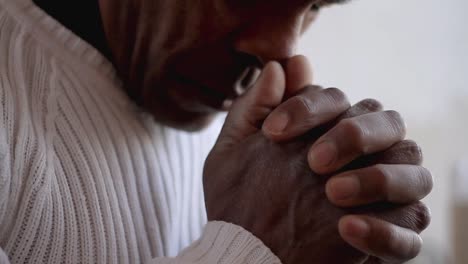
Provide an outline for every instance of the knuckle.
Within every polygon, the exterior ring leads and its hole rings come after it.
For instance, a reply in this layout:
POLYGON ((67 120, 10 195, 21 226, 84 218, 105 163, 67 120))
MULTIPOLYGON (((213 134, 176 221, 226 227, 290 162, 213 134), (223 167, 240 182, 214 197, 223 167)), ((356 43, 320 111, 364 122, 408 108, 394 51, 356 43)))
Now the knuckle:
POLYGON ((324 90, 324 93, 330 98, 332 102, 339 103, 340 105, 344 104, 349 105, 349 102, 347 97, 345 93, 344 92, 337 88, 328 88, 324 90))
POLYGON ((374 112, 382 111, 383 107, 380 102, 374 99, 366 99, 349 108, 341 117, 342 119, 346 119, 363 115, 374 112))
POLYGON ((290 100, 289 104, 295 109, 299 109, 299 111, 301 111, 305 112, 309 114, 314 113, 314 107, 311 105, 313 105, 310 100, 310 99, 303 95, 299 95, 290 99, 290 100))
POLYGON ((413 162, 417 164, 421 164, 423 159, 423 153, 421 148, 415 141, 411 140, 405 140, 400 143, 397 148, 401 152, 402 156, 406 157, 410 157, 413 161, 413 162))
MULTIPOLYGON (((373 166, 373 176, 375 183, 375 187, 378 189, 375 191, 379 191, 383 195, 388 196, 389 191, 389 181, 390 179, 388 171, 385 165, 380 164, 373 166)), ((388 197, 384 198, 388 199, 388 197)))
POLYGON ((409 142, 413 142, 412 146, 409 148, 409 152, 416 158, 418 159, 419 163, 423 163, 422 162, 424 158, 423 151, 420 145, 413 141, 409 141, 409 142))
POLYGON ((412 240, 409 248, 408 259, 413 259, 417 257, 420 253, 422 248, 422 241, 420 237, 416 235, 412 235, 412 240))
POLYGON ((421 165, 423 160, 423 156, 422 151, 419 145, 415 142, 411 140, 405 140, 397 143, 381 154, 380 159, 382 163, 389 164, 402 164, 417 165, 421 165))
POLYGON ((342 130, 342 135, 346 135, 349 139, 349 142, 351 142, 352 146, 356 151, 363 152, 365 149, 364 142, 365 144, 365 137, 364 132, 362 128, 359 123, 354 119, 343 119, 345 120, 341 120, 337 126, 342 130))
POLYGON ((425 204, 421 202, 418 202, 410 206, 409 211, 407 216, 409 223, 408 228, 412 230, 417 233, 420 233, 428 227, 431 221, 431 215, 430 210, 425 204))
POLYGON ((291 94, 291 97, 296 96, 306 96, 310 97, 318 93, 324 89, 322 86, 308 84, 300 90, 295 92, 296 93, 291 94))
POLYGON ((403 118, 401 114, 397 111, 393 110, 385 110, 387 111, 383 111, 392 118, 401 122, 403 122, 403 118))
POLYGON ((389 242, 387 242, 387 246, 388 252, 385 259, 389 260, 390 263, 401 263, 401 261, 407 261, 414 258, 418 256, 421 250, 422 246, 422 241, 420 237, 415 233, 404 230, 397 228, 393 228, 384 233, 385 240, 389 242))
POLYGON ((298 92, 302 94, 308 93, 306 94, 312 94, 317 92, 323 90, 323 87, 321 86, 309 84, 310 85, 308 85, 303 88, 304 89, 298 92))
POLYGON ((403 261, 407 261, 417 256, 421 250, 422 242, 419 235, 412 231, 400 225, 389 223, 385 221, 378 220, 372 223, 372 235, 368 242, 371 252, 381 260, 386 263, 402 263, 403 261))
POLYGON ((408 242, 408 244, 407 248, 403 249, 402 252, 403 253, 401 258, 405 260, 410 260, 416 258, 419 254, 421 250, 422 246, 422 242, 420 237, 419 236, 415 234, 411 234, 408 242))
POLYGON ((418 215, 419 225, 420 230, 422 231, 428 227, 430 225, 431 221, 431 213, 429 207, 427 207, 427 205, 421 202, 419 202, 416 207, 418 215))
POLYGON ((359 106, 363 111, 368 112, 374 112, 379 111, 384 108, 383 107, 383 106, 378 100, 369 98, 370 99, 365 99, 357 104, 359 105, 359 106))
POLYGON ((417 183, 421 189, 422 191, 422 195, 424 195, 424 196, 428 194, 432 191, 433 187, 433 178, 432 174, 427 168, 418 166, 416 170, 417 170, 417 177, 418 181, 417 183))
POLYGON ((383 229, 380 236, 382 239, 381 244, 381 248, 385 253, 382 254, 388 258, 388 259, 392 259, 397 255, 399 259, 403 257, 401 255, 402 253, 403 252, 399 252, 401 248, 402 241, 400 240, 402 239, 400 233, 397 228, 393 227, 388 228, 387 226, 387 228, 383 229))
POLYGON ((408 149, 414 151, 421 152, 421 147, 413 140, 408 139, 403 141, 400 144, 402 149, 408 149))
POLYGON ((382 219, 400 227, 411 230, 416 233, 420 233, 428 227, 431 221, 431 214, 429 208, 422 202, 419 201, 405 206, 396 206, 386 212, 382 215, 382 219))
POLYGON ((402 116, 399 112, 393 110, 383 111, 385 120, 389 123, 391 127, 395 132, 396 134, 400 134, 403 138, 406 133, 406 124, 403 117, 402 116))

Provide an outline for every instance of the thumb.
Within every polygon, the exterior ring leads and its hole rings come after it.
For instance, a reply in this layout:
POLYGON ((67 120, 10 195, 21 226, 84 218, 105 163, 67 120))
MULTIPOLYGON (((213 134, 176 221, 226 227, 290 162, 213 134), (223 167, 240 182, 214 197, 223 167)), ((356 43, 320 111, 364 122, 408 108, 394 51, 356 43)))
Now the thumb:
POLYGON ((313 70, 308 58, 302 55, 298 55, 288 60, 285 67, 286 77, 287 75, 286 82, 286 92, 287 98, 297 94, 300 91, 307 86, 313 84, 313 70))
POLYGON ((281 103, 285 93, 286 80, 284 71, 281 65, 277 62, 269 62, 264 68, 257 82, 243 95, 236 100, 232 106, 225 123, 218 142, 222 141, 223 143, 234 144, 259 131, 265 118, 281 103))

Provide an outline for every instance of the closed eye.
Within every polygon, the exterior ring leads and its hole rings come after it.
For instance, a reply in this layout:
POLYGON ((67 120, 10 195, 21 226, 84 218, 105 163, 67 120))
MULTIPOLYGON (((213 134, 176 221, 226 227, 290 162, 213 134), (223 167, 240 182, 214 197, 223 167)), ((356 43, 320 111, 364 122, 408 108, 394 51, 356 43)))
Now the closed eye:
POLYGON ((313 5, 312 3, 310 10, 313 12, 318 12, 320 10, 321 6, 319 4, 315 3, 313 5))
POLYGON ((310 10, 313 12, 317 12, 323 7, 334 4, 343 4, 351 1, 349 0, 316 0, 318 1, 314 1, 314 2, 311 6, 310 10))

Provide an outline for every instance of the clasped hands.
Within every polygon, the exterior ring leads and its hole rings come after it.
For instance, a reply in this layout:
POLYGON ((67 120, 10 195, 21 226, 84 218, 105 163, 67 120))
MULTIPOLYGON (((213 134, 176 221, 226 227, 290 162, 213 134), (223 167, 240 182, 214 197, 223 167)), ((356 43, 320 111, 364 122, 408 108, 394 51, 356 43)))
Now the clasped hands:
POLYGON ((216 144, 206 161, 204 171, 205 200, 209 220, 225 221, 242 226, 262 240, 285 264, 310 263, 338 264, 351 263, 402 263, 413 258, 419 253, 422 243, 419 233, 426 228, 430 221, 429 210, 420 200, 432 190, 432 177, 429 171, 421 166, 422 155, 417 143, 405 139, 406 128, 402 118, 396 111, 383 111, 380 102, 368 99, 351 106, 343 92, 334 88, 324 89, 312 85, 312 71, 307 59, 301 55, 290 59, 284 68, 274 61, 266 65, 257 83, 234 103, 216 144))

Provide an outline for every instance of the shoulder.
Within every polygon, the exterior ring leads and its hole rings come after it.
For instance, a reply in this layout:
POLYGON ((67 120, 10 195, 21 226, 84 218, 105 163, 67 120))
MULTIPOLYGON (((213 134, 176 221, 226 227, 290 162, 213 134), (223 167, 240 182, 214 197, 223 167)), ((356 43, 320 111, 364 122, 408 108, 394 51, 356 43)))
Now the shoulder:
POLYGON ((10 154, 12 161, 28 156, 31 148, 41 147, 40 152, 44 150, 46 146, 51 146, 52 139, 55 132, 54 123, 57 107, 58 88, 59 82, 58 77, 60 68, 48 49, 43 47, 37 37, 39 33, 34 31, 30 20, 23 17, 30 13, 27 5, 23 6, 19 5, 25 0, 0 0, 0 135, 10 154))
POLYGON ((51 70, 50 65, 51 58, 47 60, 48 55, 46 50, 38 42, 36 36, 41 33, 34 33, 30 25, 32 21, 26 19, 28 12, 28 5, 24 4, 30 1, 20 0, 16 1, 8 0, 0 0, 0 58, 4 58, 0 62, 0 98, 2 102, 21 104, 16 107, 22 107, 22 104, 33 98, 35 90, 39 89, 41 79, 49 75, 51 70))
POLYGON ((56 90, 60 68, 55 55, 51 48, 44 45, 45 41, 48 37, 46 32, 42 32, 41 28, 38 24, 42 23, 36 8, 30 0, 0 0, 0 58, 5 58, 0 61, 0 103, 1 101, 0 111, 4 118, 6 114, 15 114, 15 120, 20 114, 24 117, 26 117, 26 112, 36 116, 47 111, 47 105, 56 90))

